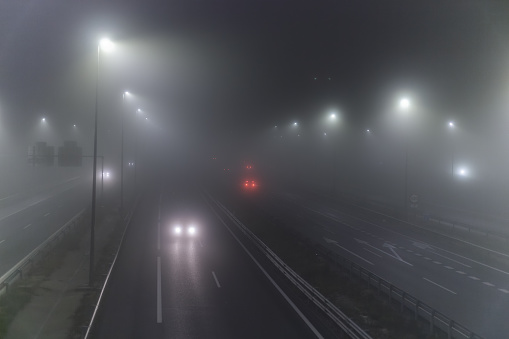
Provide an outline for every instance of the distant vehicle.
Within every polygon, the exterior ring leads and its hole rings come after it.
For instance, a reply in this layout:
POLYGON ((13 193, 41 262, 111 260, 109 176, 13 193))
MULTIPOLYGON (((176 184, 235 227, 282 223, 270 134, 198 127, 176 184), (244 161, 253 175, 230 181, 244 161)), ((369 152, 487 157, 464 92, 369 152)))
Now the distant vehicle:
POLYGON ((198 235, 198 231, 197 226, 193 223, 177 223, 172 226, 171 234, 172 233, 173 238, 194 238, 198 235))
POLYGON ((243 184, 244 189, 251 190, 253 190, 257 188, 258 186, 257 182, 253 180, 245 180, 243 184))

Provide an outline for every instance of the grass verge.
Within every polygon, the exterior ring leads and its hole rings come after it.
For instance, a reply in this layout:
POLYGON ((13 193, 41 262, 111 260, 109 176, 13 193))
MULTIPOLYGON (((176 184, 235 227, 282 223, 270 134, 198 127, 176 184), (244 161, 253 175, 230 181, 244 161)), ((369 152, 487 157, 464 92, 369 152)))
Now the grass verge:
POLYGON ((5 337, 11 323, 15 318, 18 312, 22 310, 31 300, 42 283, 47 280, 50 275, 61 266, 67 253, 77 249, 86 229, 82 226, 86 223, 87 215, 81 219, 79 224, 69 231, 65 237, 65 241, 59 241, 53 247, 48 249, 38 260, 26 275, 21 279, 9 286, 9 291, 0 298, 0 339, 5 337))

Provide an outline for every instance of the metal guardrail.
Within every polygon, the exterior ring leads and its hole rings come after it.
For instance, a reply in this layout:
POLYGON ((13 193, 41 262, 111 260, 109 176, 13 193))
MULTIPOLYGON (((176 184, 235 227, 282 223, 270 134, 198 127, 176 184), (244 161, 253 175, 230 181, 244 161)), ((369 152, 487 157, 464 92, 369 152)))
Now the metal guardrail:
POLYGON ((86 327, 86 331, 83 337, 85 339, 89 339, 94 328, 98 314, 102 305, 102 300, 106 290, 109 285, 111 275, 114 268, 124 241, 127 231, 128 227, 130 224, 131 218, 137 206, 139 201, 139 196, 135 202, 132 209, 127 213, 123 219, 125 225, 119 245, 115 254, 115 256, 111 264, 104 282, 98 299, 91 317, 89 325, 86 327))
POLYGON ((437 328, 447 335, 448 339, 484 339, 481 336, 471 331, 462 325, 458 323, 394 285, 359 265, 318 243, 315 248, 324 255, 336 263, 347 269, 349 273, 367 282, 368 286, 376 289, 379 294, 384 293, 388 295, 390 302, 394 301, 399 302, 401 311, 408 310, 413 313, 416 320, 419 318, 429 323, 429 331, 432 335, 437 328))
POLYGON ((218 201, 214 199, 209 195, 209 197, 230 219, 261 251, 290 281, 296 287, 311 301, 320 309, 345 333, 351 338, 360 339, 366 339, 371 338, 368 334, 318 291, 288 266, 266 245, 255 235, 234 215, 223 205, 218 201))
POLYGON ((84 216, 86 209, 84 208, 41 244, 33 250, 15 265, 0 278, 0 296, 8 292, 9 286, 17 280, 22 278, 24 273, 31 269, 37 258, 42 254, 68 231, 76 226, 84 216))

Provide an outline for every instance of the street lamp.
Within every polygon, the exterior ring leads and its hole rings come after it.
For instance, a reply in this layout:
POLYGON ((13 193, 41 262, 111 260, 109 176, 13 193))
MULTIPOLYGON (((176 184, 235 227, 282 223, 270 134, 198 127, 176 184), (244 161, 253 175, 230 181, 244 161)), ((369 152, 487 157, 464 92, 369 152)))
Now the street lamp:
POLYGON ((399 102, 399 105, 400 109, 405 110, 409 109, 409 108, 411 104, 409 99, 407 98, 401 98, 399 102))
MULTIPOLYGON (((451 174, 453 181, 454 179, 454 146, 453 139, 451 136, 451 174)), ((450 121, 448 124, 450 130, 454 130, 455 129, 455 125, 453 121, 450 121)))
POLYGON ((122 104, 123 102, 121 113, 121 167, 121 177, 120 179, 121 183, 120 204, 120 214, 122 217, 123 211, 123 199, 124 179, 123 181, 124 175, 124 117, 124 113, 123 109, 125 105, 125 98, 131 94, 127 91, 125 91, 122 95, 122 104))
MULTIPOLYGON (((405 148, 404 173, 405 171, 404 178, 404 204, 403 206, 405 215, 405 219, 406 219, 408 214, 407 212, 408 188, 408 132, 406 127, 404 132, 405 136, 405 140, 404 142, 405 148)), ((411 105, 411 103, 409 99, 405 97, 399 100, 399 105, 400 111, 408 111, 411 105)))
MULTIPOLYGON (((134 164, 133 162, 134 170, 134 187, 135 193, 136 195, 137 183, 137 166, 138 162, 137 155, 138 151, 139 133, 137 128, 135 131, 135 147, 134 164)), ((136 112, 136 113, 143 114, 143 112, 139 107, 136 112)))
POLYGON ((96 197, 97 155, 97 141, 98 119, 98 103, 99 81, 100 55, 101 50, 108 52, 113 49, 113 43, 108 39, 104 38, 99 41, 97 48, 96 80, 95 103, 94 126, 94 135, 93 158, 93 172, 92 195, 91 221, 90 240, 90 253, 89 276, 89 286, 92 286, 93 281, 94 263, 94 246, 95 228, 96 206, 96 197))
MULTIPOLYGON (((331 140, 332 148, 332 171, 331 175, 332 187, 332 193, 333 195, 336 191, 336 181, 337 163, 338 151, 339 143, 335 142, 334 133, 331 132, 332 135, 330 139, 331 140)), ((338 119, 338 114, 334 111, 329 113, 326 120, 326 124, 330 126, 336 126, 338 119)), ((328 133, 324 132, 324 136, 326 137, 328 133)))

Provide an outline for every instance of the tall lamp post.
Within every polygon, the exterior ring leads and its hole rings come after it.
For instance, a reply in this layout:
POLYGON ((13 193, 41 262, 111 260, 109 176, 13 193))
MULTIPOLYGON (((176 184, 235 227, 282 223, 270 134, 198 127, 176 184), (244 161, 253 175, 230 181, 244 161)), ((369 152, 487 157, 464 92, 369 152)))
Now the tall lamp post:
MULTIPOLYGON (((454 144, 452 136, 451 138, 451 177, 453 181, 454 179, 454 144)), ((451 121, 448 123, 449 129, 454 130, 455 126, 454 122, 452 121, 451 121)))
POLYGON ((129 92, 125 91, 122 96, 123 105, 121 112, 121 165, 121 180, 120 178, 121 183, 120 204, 120 213, 122 216, 123 212, 123 198, 124 182, 123 177, 124 179, 124 115, 125 97, 129 95, 129 92))
POLYGON ((113 47, 113 43, 108 39, 101 39, 97 47, 96 83, 95 104, 94 127, 94 135, 93 158, 93 172, 92 195, 91 221, 90 238, 90 249, 89 280, 89 286, 92 286, 93 282, 94 264, 94 250, 96 209, 96 193, 97 163, 97 144, 98 110, 99 75, 100 61, 101 50, 110 51, 113 47))
MULTIPOLYGON (((332 184, 332 194, 334 195, 336 192, 336 181, 337 161, 339 142, 338 144, 336 139, 337 146, 336 144, 335 146, 334 138, 332 138, 333 147, 332 152, 332 178, 331 176, 332 184)), ((337 114, 333 112, 329 115, 328 119, 330 124, 335 124, 337 120, 337 114)), ((335 134, 337 133, 332 133, 335 134)))
MULTIPOLYGON (((137 155, 138 151, 139 133, 136 128, 135 131, 135 146, 134 165, 134 185, 135 195, 137 191, 137 172, 138 160, 137 155)), ((136 112, 138 116, 138 114, 142 114, 143 112, 139 107, 136 112)))
MULTIPOLYGON (((408 132, 406 128, 405 129, 405 138, 404 145, 405 143, 404 168, 404 200, 403 209, 404 207, 405 220, 407 219, 408 213, 407 207, 408 205, 407 201, 408 199, 408 132)), ((404 111, 408 111, 410 107, 410 100, 407 98, 402 98, 399 102, 399 106, 400 110, 404 111)))

